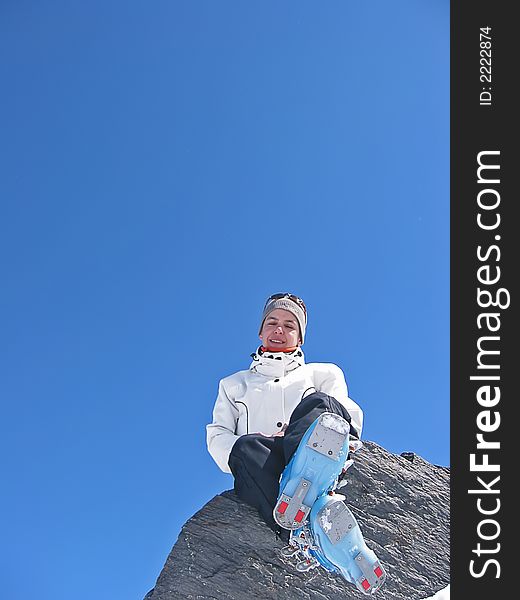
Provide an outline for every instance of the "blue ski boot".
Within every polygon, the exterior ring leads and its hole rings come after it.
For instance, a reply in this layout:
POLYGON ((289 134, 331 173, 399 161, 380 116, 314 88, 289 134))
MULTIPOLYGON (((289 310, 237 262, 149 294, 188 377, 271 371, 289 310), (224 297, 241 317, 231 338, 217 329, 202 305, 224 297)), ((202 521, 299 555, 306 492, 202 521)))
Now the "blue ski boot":
POLYGON ((323 494, 314 504, 310 514, 310 531, 312 535, 313 545, 317 549, 318 559, 325 558, 327 567, 332 564, 335 571, 339 573, 348 581, 352 583, 362 592, 366 594, 372 594, 380 588, 386 578, 386 572, 372 550, 368 548, 355 517, 343 501, 345 497, 339 494, 323 494))
POLYGON ((367 547, 356 520, 344 502, 344 496, 332 492, 319 497, 311 511, 309 524, 291 532, 289 544, 281 550, 281 558, 287 562, 295 562, 296 571, 305 572, 320 566, 327 571, 339 573, 346 581, 353 584, 364 594, 373 594, 382 586, 386 578, 386 573, 373 551, 367 547))
POLYGON ((339 415, 332 413, 322 413, 308 428, 291 459, 285 468, 280 481, 280 492, 273 513, 275 522, 285 529, 294 530, 301 528, 307 523, 309 514, 317 498, 334 488, 345 464, 349 450, 349 423, 339 415))

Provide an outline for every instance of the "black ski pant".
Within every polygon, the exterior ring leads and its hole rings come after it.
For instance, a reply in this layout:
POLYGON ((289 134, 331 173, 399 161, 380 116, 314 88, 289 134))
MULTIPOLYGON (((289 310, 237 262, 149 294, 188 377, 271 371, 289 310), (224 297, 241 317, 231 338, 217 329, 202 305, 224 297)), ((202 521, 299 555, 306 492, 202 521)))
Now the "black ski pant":
MULTIPOLYGON (((269 437, 256 433, 243 435, 235 443, 230 454, 228 463, 234 478, 234 491, 240 499, 258 510, 265 522, 283 539, 287 540, 289 532, 283 531, 275 522, 272 514, 278 498, 280 476, 299 444, 301 439, 311 424, 325 411, 340 415, 350 423, 351 418, 346 408, 334 398, 322 392, 314 392, 303 399, 292 413, 288 426, 283 436, 269 437)), ((357 433, 351 426, 351 436, 357 433)))

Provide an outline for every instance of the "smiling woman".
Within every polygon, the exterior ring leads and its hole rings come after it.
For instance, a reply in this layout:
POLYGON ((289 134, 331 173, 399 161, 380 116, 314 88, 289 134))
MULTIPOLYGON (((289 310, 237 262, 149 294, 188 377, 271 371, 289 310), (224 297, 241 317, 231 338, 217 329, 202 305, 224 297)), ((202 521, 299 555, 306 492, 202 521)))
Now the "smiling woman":
POLYGON ((285 351, 294 350, 304 342, 305 331, 307 322, 307 312, 305 304, 301 298, 289 293, 277 293, 268 298, 264 307, 259 334, 260 338, 263 342, 263 347, 270 350, 285 351))
MULTIPOLYGON (((352 462, 349 452, 355 452, 361 445, 360 438, 363 416, 361 409, 349 396, 343 372, 337 365, 328 363, 305 363, 302 350, 307 322, 307 312, 304 302, 296 296, 288 293, 269 296, 264 306, 259 332, 262 344, 252 356, 253 361, 249 368, 221 380, 213 414, 213 422, 207 426, 208 451, 222 470, 234 474, 234 491, 240 499, 257 509, 266 523, 285 541, 297 539, 289 532, 309 523, 312 507, 317 506, 335 490, 352 462), (313 467, 300 472, 301 464, 313 463, 313 467)), ((370 565, 360 590, 365 591, 384 580, 382 567, 377 563, 377 578, 373 573, 375 555, 367 551, 366 559, 370 565)), ((350 565, 341 563, 339 570, 350 582, 350 565)), ((302 562, 316 566, 320 559, 315 557, 314 562, 302 562)), ((336 499, 337 507, 343 506, 341 500, 336 499)))
POLYGON ((265 320, 262 326, 259 336, 263 343, 263 348, 272 351, 284 351, 295 350, 301 343, 301 337, 300 328, 298 322, 291 312, 284 309, 274 309, 265 320))
POLYGON ((336 570, 363 592, 379 588, 385 578, 385 572, 374 553, 365 544, 354 517, 343 503, 344 497, 335 493, 352 461, 349 454, 359 449, 363 415, 358 405, 350 399, 342 370, 334 364, 306 363, 301 349, 307 323, 307 310, 303 301, 292 293, 270 295, 264 306, 259 333, 262 344, 252 356, 253 362, 249 368, 221 380, 213 414, 213 422, 207 426, 208 450, 220 468, 233 474, 235 493, 240 499, 256 508, 266 523, 289 545, 286 549, 289 555, 301 555, 301 571, 321 565, 327 570, 336 570), (345 519, 358 533, 354 536, 345 536, 332 548, 320 531, 316 515, 331 510, 331 518, 339 528, 345 519), (315 549, 314 554, 309 554, 308 547, 315 549))

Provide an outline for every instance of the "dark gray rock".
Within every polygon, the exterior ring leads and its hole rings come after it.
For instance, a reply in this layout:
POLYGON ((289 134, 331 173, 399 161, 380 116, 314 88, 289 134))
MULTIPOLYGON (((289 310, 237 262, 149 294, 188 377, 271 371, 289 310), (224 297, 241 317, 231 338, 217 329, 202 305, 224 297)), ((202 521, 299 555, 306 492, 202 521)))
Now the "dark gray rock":
MULTIPOLYGON (((388 573, 387 581, 375 597, 379 600, 418 600, 431 596, 449 583, 449 468, 430 464, 417 455, 400 456, 389 453, 375 443, 367 442, 356 454, 354 466, 348 472, 348 484, 340 490, 357 519, 368 545, 375 551, 388 573)), ((367 597, 339 576, 318 568, 303 574, 296 572, 294 565, 282 562, 279 552, 283 544, 259 517, 256 511, 238 500, 232 491, 226 491, 211 500, 185 524, 159 576, 155 586, 146 596, 145 600, 172 600, 176 599, 223 600, 359 599, 367 597)))

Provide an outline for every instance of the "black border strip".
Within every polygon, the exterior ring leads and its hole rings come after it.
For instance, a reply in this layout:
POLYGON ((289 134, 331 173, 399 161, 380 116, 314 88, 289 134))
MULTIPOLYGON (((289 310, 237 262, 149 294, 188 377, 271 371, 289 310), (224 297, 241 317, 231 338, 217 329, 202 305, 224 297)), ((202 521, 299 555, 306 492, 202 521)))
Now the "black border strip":
POLYGON ((511 487, 516 478, 513 460, 518 451, 512 443, 516 400, 519 395, 517 386, 513 389, 514 375, 517 366, 513 318, 517 298, 516 281, 518 271, 515 256, 518 252, 516 241, 520 233, 513 215, 520 198, 511 188, 520 170, 515 164, 513 145, 518 117, 513 107, 514 98, 513 85, 518 69, 513 59, 518 54, 511 3, 474 0, 451 3, 451 190, 451 519, 451 598, 456 599, 487 600, 504 597, 518 588, 509 565, 515 560, 511 534, 516 520, 509 517, 509 504, 516 504, 511 487), (479 433, 488 446, 477 447, 479 433), (496 471, 484 470, 486 459, 496 471), (475 470, 469 465, 474 454, 475 470), (497 305, 485 306, 491 298, 497 305), (479 181, 479 156, 482 164, 479 181))

